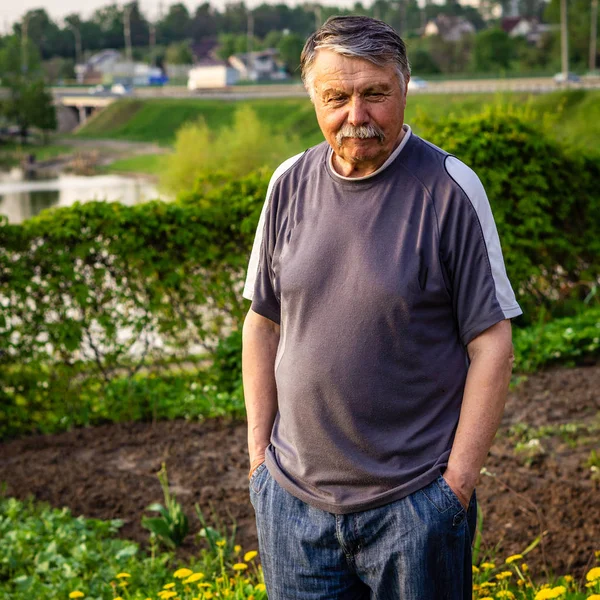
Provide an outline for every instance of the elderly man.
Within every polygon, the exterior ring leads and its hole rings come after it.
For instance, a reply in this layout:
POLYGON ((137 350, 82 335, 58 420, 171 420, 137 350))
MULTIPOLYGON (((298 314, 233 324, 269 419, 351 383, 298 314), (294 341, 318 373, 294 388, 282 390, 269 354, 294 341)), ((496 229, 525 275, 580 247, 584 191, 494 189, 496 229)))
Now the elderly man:
POLYGON ((243 371, 247 410, 251 500, 255 509, 262 561, 269 599, 467 600, 471 598, 471 552, 476 510, 474 487, 502 415, 512 364, 510 318, 521 313, 506 275, 498 237, 484 189, 475 174, 462 162, 415 135, 404 122, 409 68, 403 41, 384 22, 364 17, 333 17, 308 39, 302 54, 302 75, 326 141, 283 163, 272 177, 251 258, 245 294, 252 302, 243 330, 243 371))

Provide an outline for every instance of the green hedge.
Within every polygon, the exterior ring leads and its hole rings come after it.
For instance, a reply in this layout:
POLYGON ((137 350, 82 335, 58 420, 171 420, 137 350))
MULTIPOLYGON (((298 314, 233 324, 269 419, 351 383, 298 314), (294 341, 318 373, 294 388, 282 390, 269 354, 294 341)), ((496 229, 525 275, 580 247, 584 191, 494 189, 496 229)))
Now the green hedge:
POLYGON ((459 158, 478 173, 486 190, 493 210, 501 241, 508 274, 525 314, 524 322, 536 322, 540 309, 552 315, 571 313, 600 279, 600 160, 579 153, 575 155, 551 139, 539 125, 532 125, 536 114, 531 110, 506 106, 493 106, 476 115, 458 118, 451 116, 439 121, 432 121, 422 116, 418 124, 421 135, 459 158))
MULTIPOLYGON (((206 180, 173 203, 155 202, 129 207, 116 203, 93 202, 44 212, 18 226, 0 219, 0 381, 0 402, 5 416, 0 431, 10 430, 10 414, 18 421, 48 423, 46 416, 59 403, 69 410, 58 411, 50 429, 105 419, 111 394, 140 396, 136 375, 158 363, 190 361, 190 354, 216 350, 218 340, 224 340, 208 384, 216 378, 221 391, 234 394, 234 403, 241 398, 235 339, 227 340, 230 331, 239 330, 247 305, 240 296, 247 262, 269 177, 262 171, 208 190, 206 180)), ((600 166, 590 158, 569 156, 538 129, 530 125, 524 111, 494 109, 475 116, 420 123, 424 136, 459 156, 478 172, 489 194, 503 244, 508 273, 526 314, 520 324, 539 322, 540 315, 559 316, 574 314, 599 279, 600 235, 600 166)), ((167 417, 173 414, 148 398, 144 408, 132 409, 131 418, 167 417)), ((114 409, 124 418, 126 411, 114 409)))

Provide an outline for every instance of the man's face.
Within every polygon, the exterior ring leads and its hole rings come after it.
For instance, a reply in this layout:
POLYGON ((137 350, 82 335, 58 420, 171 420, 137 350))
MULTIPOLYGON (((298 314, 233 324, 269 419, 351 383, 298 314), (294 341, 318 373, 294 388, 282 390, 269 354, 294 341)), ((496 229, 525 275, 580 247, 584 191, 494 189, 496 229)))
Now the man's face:
POLYGON ((402 91, 395 65, 378 66, 364 59, 346 57, 329 50, 318 50, 312 69, 314 88, 314 102, 317 120, 325 138, 334 151, 334 166, 341 175, 357 177, 367 175, 381 166, 398 145, 403 125, 406 102, 406 93, 402 91), (358 135, 367 137, 360 139, 358 135))

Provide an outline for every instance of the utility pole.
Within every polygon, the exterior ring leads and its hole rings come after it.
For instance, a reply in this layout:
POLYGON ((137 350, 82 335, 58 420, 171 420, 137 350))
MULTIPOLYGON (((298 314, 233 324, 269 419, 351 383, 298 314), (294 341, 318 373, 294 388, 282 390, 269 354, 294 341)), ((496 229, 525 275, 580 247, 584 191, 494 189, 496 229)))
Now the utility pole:
POLYGON ((568 52, 568 37, 567 14, 567 0, 560 0, 561 31, 561 57, 562 71, 565 84, 568 83, 568 74, 569 70, 568 63, 569 59, 568 52))
POLYGON ((126 57, 129 62, 133 61, 132 60, 132 54, 131 31, 131 25, 130 21, 132 5, 125 5, 123 14, 124 28, 124 36, 126 51, 126 57))
POLYGON ((155 52, 154 52, 156 45, 156 27, 155 23, 151 22, 149 24, 149 48, 152 62, 152 66, 157 66, 155 65, 156 59, 155 52))
POLYGON ((251 9, 247 8, 247 61, 248 79, 250 79, 253 65, 253 60, 252 56, 253 48, 254 26, 254 20, 253 15, 251 9))
POLYGON ((73 32, 75 40, 76 64, 80 64, 82 60, 82 43, 81 36, 79 28, 72 23, 68 23, 69 27, 73 32))
POLYGON ((598 0, 591 0, 591 22, 590 41, 589 64, 589 69, 591 73, 595 72, 596 68, 597 42, 597 34, 598 12, 598 0))
POLYGON ((28 18, 29 20, 28 14, 26 14, 23 21, 21 36, 21 67, 22 75, 25 76, 28 71, 28 18))

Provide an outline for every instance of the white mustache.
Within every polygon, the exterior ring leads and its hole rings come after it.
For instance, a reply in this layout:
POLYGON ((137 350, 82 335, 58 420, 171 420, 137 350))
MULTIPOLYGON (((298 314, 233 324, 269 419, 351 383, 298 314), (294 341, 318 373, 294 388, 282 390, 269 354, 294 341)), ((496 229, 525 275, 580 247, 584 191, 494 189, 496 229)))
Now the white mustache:
POLYGON ((370 124, 361 126, 354 126, 350 124, 344 124, 336 135, 336 142, 338 146, 341 146, 344 138, 355 138, 362 139, 377 138, 381 143, 385 138, 383 131, 374 125, 370 124))

